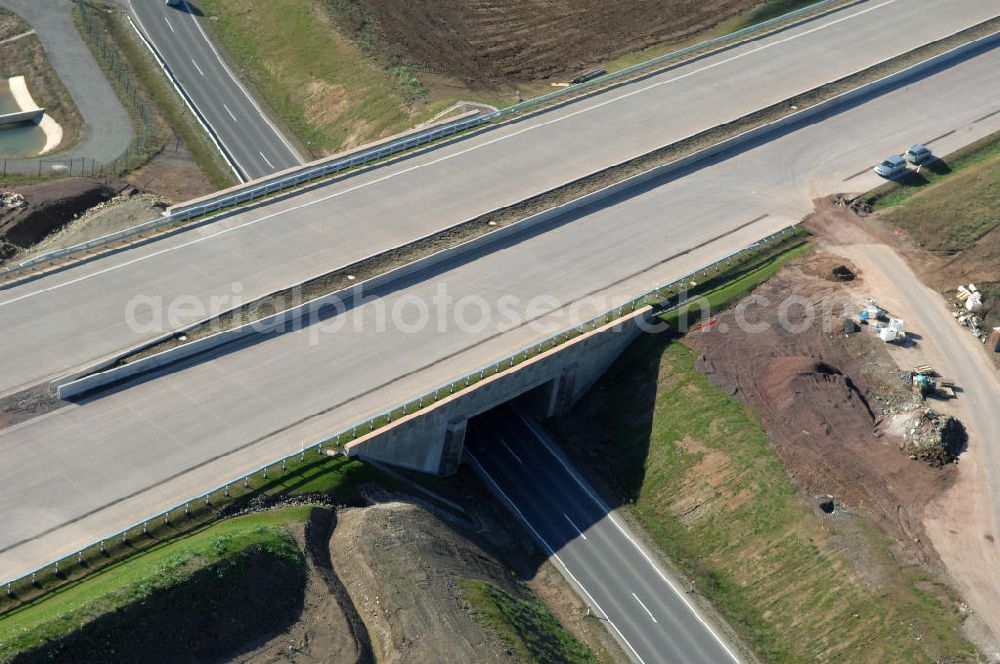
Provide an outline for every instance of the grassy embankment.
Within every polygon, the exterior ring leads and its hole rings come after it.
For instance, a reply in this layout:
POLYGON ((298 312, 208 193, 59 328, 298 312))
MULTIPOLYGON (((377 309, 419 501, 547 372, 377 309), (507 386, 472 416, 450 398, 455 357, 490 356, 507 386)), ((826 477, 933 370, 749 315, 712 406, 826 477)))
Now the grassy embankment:
MULTIPOLYGON (((741 635, 763 661, 774 662, 851 661, 931 661, 944 656, 968 656, 973 650, 958 632, 962 619, 955 605, 942 602, 952 594, 919 570, 898 564, 887 539, 859 518, 851 517, 846 528, 861 540, 880 581, 873 588, 858 576, 831 535, 830 526, 798 496, 755 413, 738 399, 719 392, 694 366, 696 354, 681 342, 660 336, 641 337, 619 360, 575 411, 551 427, 575 455, 574 435, 600 440, 600 449, 614 449, 606 455, 592 448, 577 460, 613 504, 626 504, 628 513, 741 635), (575 428, 581 421, 593 424, 585 433, 575 428)), ((708 296, 717 308, 734 301, 775 272, 797 249, 791 249, 733 283, 715 289, 708 296)))
MULTIPOLYGON (((104 45, 99 43, 82 26, 80 33, 94 54, 136 125, 141 127, 144 121, 130 93, 119 83, 116 68, 124 67, 125 77, 147 107, 153 109, 159 124, 169 128, 175 138, 183 144, 214 187, 221 189, 236 184, 236 179, 197 120, 178 95, 147 48, 143 45, 123 14, 99 2, 88 2, 86 8, 78 7, 74 9, 77 22, 81 24, 81 11, 87 11, 92 20, 99 21, 106 37, 104 44, 113 45, 115 59, 113 65, 104 51, 104 45)), ((151 131, 162 134, 150 142, 145 152, 124 165, 123 170, 130 170, 141 165, 171 141, 159 127, 150 127, 151 131)))
MULTIPOLYGON (((81 629, 103 635, 154 619, 150 612, 160 616, 168 592, 191 598, 192 606, 202 609, 209 604, 215 609, 212 619, 227 622, 227 611, 234 608, 214 590, 203 593, 191 584, 201 583, 207 573, 220 588, 247 589, 245 564, 250 554, 262 552, 282 560, 289 566, 301 568, 304 558, 284 527, 305 522, 312 508, 304 506, 261 512, 214 522, 165 539, 127 557, 119 557, 92 574, 61 587, 0 617, 0 661, 7 661, 21 653, 50 645, 54 640, 81 635, 81 629), (122 623, 94 630, 95 621, 122 623), (125 612, 129 617, 116 619, 125 612)), ((526 588, 527 598, 515 598, 489 583, 463 581, 463 591, 481 621, 527 661, 585 663, 598 661, 591 651, 574 638, 526 588)), ((361 463, 340 457, 295 468, 259 491, 269 495, 324 494, 340 503, 359 504, 359 485, 373 481, 394 490, 400 486, 393 478, 361 463)), ((249 618, 283 626, 295 616, 272 616, 251 609, 249 618)), ((169 611, 166 619, 178 618, 179 625, 164 625, 166 632, 196 629, 169 611)), ((91 633, 75 645, 80 653, 91 654, 91 633)), ((295 599, 291 589, 283 597, 285 604, 295 599)), ((457 492, 450 481, 448 489, 457 492)))
POLYGON ((988 327, 1000 325, 1000 240, 1000 131, 947 155, 940 161, 898 183, 887 183, 866 195, 865 200, 873 204, 885 221, 907 232, 918 247, 951 259, 951 264, 942 272, 951 281, 937 285, 944 290, 954 288, 960 278, 973 279, 984 294, 984 318, 988 327))
POLYGON ((967 248, 1000 224, 1000 136, 995 135, 947 158, 947 164, 928 171, 902 184, 890 186, 869 196, 887 221, 906 230, 920 246, 932 251, 959 251, 967 248))
POLYGON ((80 564, 73 558, 68 559, 57 575, 51 566, 38 573, 36 583, 32 585, 25 581, 15 584, 12 597, 0 592, 0 625, 11 614, 35 603, 45 602, 77 584, 86 582, 97 573, 125 560, 131 559, 141 552, 154 549, 178 538, 187 537, 216 522, 218 511, 229 505, 257 497, 319 493, 324 494, 338 504, 355 505, 365 504, 359 493, 359 486, 366 483, 376 483, 390 488, 400 486, 399 482, 372 466, 341 456, 321 456, 313 452, 304 461, 296 459, 288 461, 284 473, 277 466, 272 468, 265 479, 257 473, 246 487, 238 482, 230 486, 228 498, 218 491, 213 495, 211 506, 199 501, 191 502, 188 511, 174 510, 167 522, 159 518, 149 521, 147 533, 135 528, 124 542, 118 537, 108 540, 103 551, 96 546, 87 549, 80 564))
MULTIPOLYGON (((454 81, 425 83, 393 44, 386 44, 357 5, 343 0, 279 0, 264 4, 250 0, 205 0, 200 6, 204 13, 219 19, 207 23, 272 112, 298 140, 301 148, 315 158, 402 131, 435 115, 458 99, 477 100, 497 106, 508 105, 496 92, 470 90, 454 81)), ((695 42, 730 32, 798 8, 817 0, 772 0, 753 10, 728 19, 721 24, 682 43, 667 43, 608 63, 608 70, 615 70, 695 42)), ((520 85, 524 94, 538 94, 552 90, 547 81, 520 85)))
POLYGON ((428 91, 405 62, 382 62, 374 53, 379 45, 347 38, 337 26, 338 3, 325 3, 318 0, 278 0, 262 3, 251 0, 205 0, 199 4, 204 13, 219 19, 206 22, 256 90, 258 95, 273 111, 273 115, 294 134, 303 150, 313 157, 326 155, 404 130, 428 118, 452 103, 455 99, 441 99, 423 104, 428 91))
POLYGON ((283 526, 306 519, 311 508, 298 507, 253 514, 225 521, 141 553, 126 560, 109 566, 82 582, 62 589, 37 602, 0 618, 0 661, 6 661, 17 655, 64 636, 94 620, 146 601, 153 596, 186 583, 198 572, 212 566, 220 576, 229 573, 239 573, 241 560, 250 552, 261 552, 279 559, 294 567, 304 567, 304 557, 283 526))
POLYGON ((460 581, 463 596, 472 607, 475 618, 497 634, 518 656, 521 661, 542 663, 557 662, 568 664, 597 664, 598 658, 561 625, 542 602, 533 597, 526 599, 516 598, 492 583, 475 580, 460 581))

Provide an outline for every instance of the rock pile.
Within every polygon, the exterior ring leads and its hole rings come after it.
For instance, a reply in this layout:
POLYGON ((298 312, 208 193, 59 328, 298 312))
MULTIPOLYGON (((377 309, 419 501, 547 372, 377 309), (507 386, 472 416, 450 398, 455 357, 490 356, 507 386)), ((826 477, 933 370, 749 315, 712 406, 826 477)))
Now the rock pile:
POLYGON ((27 208, 28 204, 24 197, 20 194, 16 192, 0 192, 0 207, 3 207, 5 211, 17 211, 27 208))
POLYGON ((967 445, 967 433, 965 427, 954 417, 937 413, 931 409, 925 409, 921 415, 915 419, 903 436, 902 449, 909 454, 911 459, 925 461, 934 466, 939 466, 957 461, 958 456, 964 451, 967 445))

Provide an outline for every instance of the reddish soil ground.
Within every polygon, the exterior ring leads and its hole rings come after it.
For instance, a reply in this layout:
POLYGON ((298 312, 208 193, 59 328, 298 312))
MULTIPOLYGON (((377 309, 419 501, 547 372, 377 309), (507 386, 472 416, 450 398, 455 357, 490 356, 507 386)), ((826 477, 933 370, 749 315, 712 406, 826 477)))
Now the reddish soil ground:
POLYGON ((913 461, 900 451, 897 437, 880 432, 881 408, 870 401, 875 392, 866 377, 865 364, 872 365, 867 355, 886 352, 874 335, 860 332, 845 338, 842 319, 844 308, 837 306, 830 315, 818 315, 809 323, 803 306, 786 306, 791 298, 802 298, 800 302, 817 303, 844 296, 829 272, 834 263, 828 255, 819 254, 804 265, 789 267, 755 292, 760 304, 743 309, 744 323, 740 323, 740 309, 730 309, 718 316, 715 323, 687 336, 687 342, 702 354, 698 366, 719 387, 748 401, 759 413, 791 478, 808 494, 830 494, 841 504, 870 516, 883 529, 913 551, 924 562, 937 562, 933 548, 922 541, 924 507, 954 482, 954 467, 936 468, 913 461), (866 337, 870 345, 860 354, 856 345, 866 337), (749 327, 765 323, 768 330, 755 333, 749 327), (781 324, 783 312, 789 324, 781 324))
POLYGON ((614 3, 601 0, 428 0, 418 3, 393 0, 355 0, 364 12, 358 23, 347 28, 362 32, 367 19, 384 41, 399 46, 410 59, 438 73, 450 75, 474 85, 536 80, 576 70, 658 43, 681 38, 713 26, 721 20, 761 3, 751 0, 623 0, 614 3))
POLYGON ((217 189, 199 167, 184 144, 175 138, 168 141, 164 148, 148 162, 128 175, 127 179, 129 183, 144 192, 148 192, 170 201, 175 204, 212 193, 217 189))
POLYGON ((24 209, 0 208, 0 245, 7 244, 22 248, 31 246, 96 204, 109 200, 129 185, 120 181, 91 178, 69 178, 37 184, 9 187, 13 191, 22 195, 27 205, 24 209))

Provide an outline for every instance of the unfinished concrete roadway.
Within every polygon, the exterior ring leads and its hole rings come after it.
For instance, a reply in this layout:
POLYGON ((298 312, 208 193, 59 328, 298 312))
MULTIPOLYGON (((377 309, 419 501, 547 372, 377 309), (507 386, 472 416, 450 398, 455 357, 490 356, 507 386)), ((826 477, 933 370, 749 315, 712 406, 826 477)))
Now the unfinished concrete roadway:
MULTIPOLYGON (((599 306, 610 304, 688 271, 799 218, 812 209, 811 198, 845 189, 864 190, 877 181, 866 169, 877 158, 923 141, 943 153, 1000 128, 1000 100, 984 91, 1000 89, 1000 49, 994 49, 835 115, 822 116, 757 146, 591 210, 401 284, 382 298, 296 332, 256 338, 193 364, 176 366, 108 394, 0 431, 0 503, 5 506, 0 534, 0 577, 13 576, 108 533, 370 415, 530 343, 553 331, 529 324, 498 331, 497 324, 539 315, 537 297, 543 294, 562 307, 547 317, 566 322, 573 303, 596 299, 599 306), (466 312, 469 326, 439 325, 433 312, 427 325, 419 325, 419 302, 432 302, 441 286, 457 301, 480 302, 494 324, 478 326, 477 306, 466 312), (379 325, 381 309, 398 312, 398 321, 379 325), (724 237, 672 260, 665 259, 720 235, 724 237)), ((569 318, 590 314, 584 308, 569 318)))
MULTIPOLYGON (((125 305, 135 295, 196 298, 211 313, 230 304, 214 297, 232 294, 232 284, 239 281, 244 299, 253 298, 548 189, 788 97, 996 15, 1000 10, 994 0, 964 0, 942 3, 931 0, 886 0, 862 3, 805 24, 689 64, 666 73, 447 146, 161 240, 0 291, 0 397, 67 372, 155 335, 138 333, 125 324, 125 305)), ((178 317, 181 323, 193 322, 190 314, 178 317)))

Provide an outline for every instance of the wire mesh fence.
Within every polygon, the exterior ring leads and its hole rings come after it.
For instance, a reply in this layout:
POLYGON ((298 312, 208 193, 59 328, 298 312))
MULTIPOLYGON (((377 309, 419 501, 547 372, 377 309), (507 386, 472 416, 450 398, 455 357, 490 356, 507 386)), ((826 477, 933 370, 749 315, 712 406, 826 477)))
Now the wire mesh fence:
POLYGON ((160 147, 163 133, 155 114, 132 81, 133 74, 121 57, 107 26, 103 11, 83 0, 76 0, 80 27, 93 52, 133 121, 133 136, 125 151, 110 161, 100 160, 93 156, 22 158, 4 158, 0 164, 0 177, 14 176, 119 176, 132 170, 145 161, 160 147))

